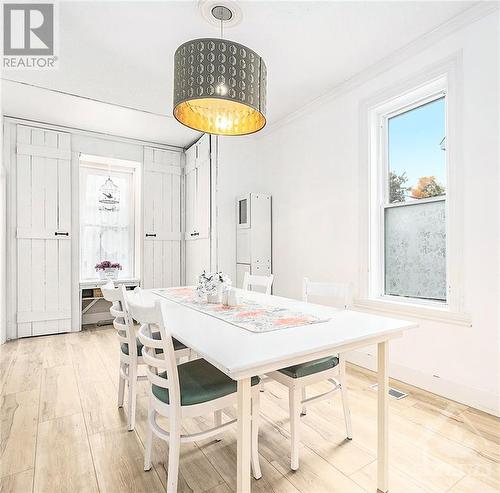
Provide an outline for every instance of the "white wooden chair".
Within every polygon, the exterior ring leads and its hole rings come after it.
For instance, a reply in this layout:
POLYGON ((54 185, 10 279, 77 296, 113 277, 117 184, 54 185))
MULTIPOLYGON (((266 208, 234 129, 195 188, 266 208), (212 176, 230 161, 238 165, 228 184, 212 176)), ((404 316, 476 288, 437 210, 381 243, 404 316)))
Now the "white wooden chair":
POLYGON ((242 289, 246 291, 255 286, 264 287, 264 292, 266 295, 270 295, 274 277, 271 273, 269 276, 252 275, 247 272, 245 272, 243 284, 242 289))
MULTIPOLYGON (((342 400, 347 439, 352 440, 352 431, 346 384, 345 361, 344 355, 341 354, 337 356, 328 357, 293 366, 269 373, 267 376, 288 387, 289 391, 289 407, 291 434, 291 469, 296 471, 299 467, 300 416, 306 414, 306 405, 311 403, 330 398, 332 394, 340 390, 342 400), (307 398, 306 387, 326 380, 333 384, 333 388, 324 393, 307 398)), ((304 277, 303 286, 303 301, 307 302, 310 294, 329 298, 338 308, 347 309, 351 301, 351 290, 349 284, 316 282, 311 282, 304 277)))
MULTIPOLYGON (((243 284, 242 289, 247 292, 252 286, 264 287, 264 294, 269 295, 271 294, 271 291, 274 277, 271 273, 269 276, 251 275, 249 272, 245 272, 243 284)), ((264 392, 265 390, 264 381, 267 380, 267 377, 263 375, 260 376, 262 382, 261 385, 261 391, 264 392)))
MULTIPOLYGON (((128 382, 128 430, 133 430, 135 426, 135 419, 137 384, 137 380, 144 380, 148 377, 138 375, 138 365, 144 364, 141 353, 142 345, 136 335, 133 319, 129 316, 126 289, 123 284, 116 288, 111 281, 101 288, 104 298, 111 303, 110 312, 114 318, 113 325, 117 332, 117 335, 120 342, 120 363, 119 376, 118 407, 123 407, 124 399, 125 382, 128 382)), ((175 339, 173 343, 176 350, 176 358, 190 357, 190 349, 175 339)), ((159 337, 159 332, 156 332, 155 337, 159 337)))
MULTIPOLYGON (((199 359, 176 365, 172 339, 166 324, 167 316, 164 303, 158 300, 152 305, 139 304, 139 299, 132 299, 129 304, 131 315, 140 322, 139 337, 143 347, 142 353, 146 366, 146 373, 151 385, 148 415, 148 424, 145 451, 144 470, 151 470, 152 441, 153 433, 169 443, 167 479, 167 493, 177 493, 180 447, 181 443, 197 441, 216 436, 235 423, 236 419, 223 423, 222 418, 222 410, 237 403, 237 383, 205 360, 199 359), (214 427, 197 433, 189 434, 181 434, 181 419, 205 415, 214 413, 214 427), (151 324, 160 328, 161 340, 151 338, 151 324), (157 416, 168 417, 168 430, 157 421, 157 416)), ((259 377, 252 377, 252 404, 251 409, 252 417, 251 438, 252 452, 251 456, 253 475, 258 480, 261 476, 258 452, 259 377)))

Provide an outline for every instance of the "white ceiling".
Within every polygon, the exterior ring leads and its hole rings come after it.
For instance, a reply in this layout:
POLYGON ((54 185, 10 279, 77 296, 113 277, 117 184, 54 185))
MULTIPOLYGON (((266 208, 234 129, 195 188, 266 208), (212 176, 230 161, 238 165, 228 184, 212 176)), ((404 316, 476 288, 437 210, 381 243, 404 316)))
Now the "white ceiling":
MULTIPOLYGON (((305 1, 299 2, 267 1, 238 2, 243 12, 243 22, 225 32, 226 37, 247 45, 264 57, 268 68, 268 123, 274 123, 369 66, 474 5, 475 2, 432 1, 384 2, 305 1)), ((196 1, 121 2, 60 2, 59 71, 3 71, 5 78, 152 113, 166 116, 156 139, 184 146, 197 135, 181 126, 171 117, 172 107, 173 53, 178 45, 191 38, 219 35, 217 31, 202 18, 196 1)), ((31 94, 29 102, 36 106, 36 99, 29 87, 6 83, 4 88, 4 114, 16 114, 16 99, 5 94, 31 94)), ((138 120, 157 116, 143 114, 138 120)))

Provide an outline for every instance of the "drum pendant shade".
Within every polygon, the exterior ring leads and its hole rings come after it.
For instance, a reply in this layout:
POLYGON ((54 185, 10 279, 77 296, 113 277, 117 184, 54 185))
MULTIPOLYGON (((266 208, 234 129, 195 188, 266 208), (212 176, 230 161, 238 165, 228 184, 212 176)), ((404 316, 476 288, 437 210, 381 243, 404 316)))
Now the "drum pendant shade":
POLYGON ((175 53, 174 62, 174 117, 181 123, 195 130, 218 135, 242 135, 254 133, 262 129, 266 123, 266 66, 262 58, 252 50, 236 42, 217 38, 203 38, 189 41, 179 46, 175 53))

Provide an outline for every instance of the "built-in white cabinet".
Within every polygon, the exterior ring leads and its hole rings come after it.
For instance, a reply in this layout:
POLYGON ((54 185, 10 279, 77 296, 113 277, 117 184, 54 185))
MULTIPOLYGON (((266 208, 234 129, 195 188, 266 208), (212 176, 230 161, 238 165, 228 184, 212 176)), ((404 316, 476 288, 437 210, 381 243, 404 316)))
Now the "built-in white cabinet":
POLYGON ((21 125, 16 126, 15 165, 15 198, 11 203, 15 208, 15 214, 11 215, 15 228, 15 247, 12 252, 16 259, 10 271, 16 294, 14 316, 18 337, 32 336, 71 331, 71 308, 72 266, 71 247, 72 237, 71 210, 71 138, 69 134, 21 125))
POLYGON ((211 169, 210 136, 205 134, 200 140, 186 151, 186 165, 185 169, 186 179, 186 222, 185 239, 190 241, 209 238, 210 234, 210 175, 211 169))
MULTIPOLYGON (((124 170, 136 169, 127 185, 127 205, 130 209, 129 245, 134 261, 134 279, 119 278, 131 285, 140 284, 145 288, 177 286, 183 282, 182 263, 184 237, 183 232, 182 210, 184 180, 183 151, 175 148, 144 146, 136 142, 101 138, 74 130, 66 131, 50 125, 29 125, 7 117, 4 121, 4 155, 7 174, 7 229, 8 233, 7 254, 7 335, 9 339, 81 330, 80 265, 82 240, 79 224, 82 218, 80 161, 82 154, 96 159, 95 166, 122 166, 124 170)), ((210 191, 203 191, 202 183, 210 180, 210 163, 205 164, 198 150, 199 159, 195 161, 195 210, 204 208, 202 204, 210 201, 210 191)), ((202 212, 196 212, 192 221, 201 237, 207 238, 210 230, 210 215, 206 221, 202 212)), ((97 254, 95 259, 96 263, 103 259, 97 254)))
POLYGON ((255 275, 270 275, 272 271, 272 262, 271 195, 263 193, 250 193, 237 198, 236 203, 237 232, 236 237, 236 272, 237 276, 236 283, 237 287, 242 287, 245 272, 255 275))
POLYGON ((153 148, 145 146, 144 153, 143 196, 143 269, 142 282, 144 288, 153 288, 177 286, 181 284, 181 242, 182 238, 181 225, 181 164, 179 152, 153 148))
POLYGON ((206 134, 186 151, 185 178, 185 219, 186 261, 186 285, 195 284, 198 276, 203 270, 210 271, 211 267, 211 173, 212 167, 210 135, 206 134))

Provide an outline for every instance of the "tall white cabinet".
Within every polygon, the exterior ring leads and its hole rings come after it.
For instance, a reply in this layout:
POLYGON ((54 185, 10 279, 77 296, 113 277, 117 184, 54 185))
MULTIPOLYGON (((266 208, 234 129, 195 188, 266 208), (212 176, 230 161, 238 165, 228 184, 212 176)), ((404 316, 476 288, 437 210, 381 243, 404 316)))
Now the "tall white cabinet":
POLYGON ((143 267, 142 283, 144 288, 153 288, 177 286, 181 284, 181 242, 182 238, 181 225, 181 164, 179 152, 146 147, 144 151, 143 196, 143 230, 144 234, 142 263, 143 267))
MULTIPOLYGON (((75 130, 66 131, 52 125, 29 125, 13 118, 4 118, 4 155, 8 180, 7 193, 7 335, 9 339, 81 330, 80 269, 80 208, 79 179, 80 155, 94 156, 112 162, 129 162, 137 165, 132 194, 135 216, 132 232, 134 236, 134 278, 127 281, 141 284, 145 288, 177 286, 183 283, 182 261, 184 248, 183 207, 184 173, 181 149, 150 146, 126 139, 103 137, 75 130)), ((208 238, 210 230, 210 191, 206 192, 201 183, 210 182, 210 163, 203 162, 201 149, 190 176, 195 185, 194 204, 195 217, 191 221, 191 232, 197 231, 200 243, 208 238)))
POLYGON ((17 281, 15 289, 15 305, 14 322, 17 326, 18 337, 32 336, 71 331, 71 303, 72 269, 71 247, 72 237, 71 210, 71 153, 70 134, 18 125, 15 153, 17 160, 15 169, 16 177, 15 199, 11 203, 15 208, 15 247, 12 252, 12 257, 11 273, 17 281))
POLYGON ((211 206, 212 186, 211 174, 212 170, 211 147, 211 138, 206 133, 203 137, 186 151, 185 178, 185 226, 186 278, 186 285, 196 284, 198 275, 204 270, 211 271, 211 237, 212 233, 211 222, 211 206))
POLYGON ((272 213, 271 200, 271 195, 263 193, 249 193, 236 199, 237 233, 236 257, 237 261, 236 270, 237 280, 236 278, 237 287, 242 287, 245 272, 255 275, 270 275, 272 271, 272 224, 271 217, 272 213))

